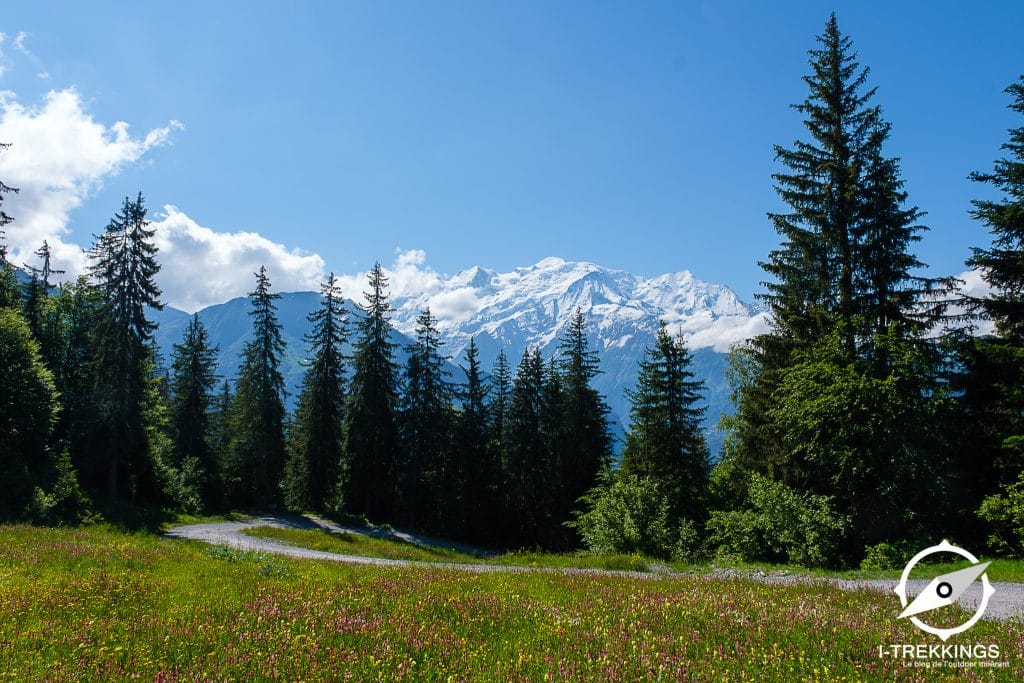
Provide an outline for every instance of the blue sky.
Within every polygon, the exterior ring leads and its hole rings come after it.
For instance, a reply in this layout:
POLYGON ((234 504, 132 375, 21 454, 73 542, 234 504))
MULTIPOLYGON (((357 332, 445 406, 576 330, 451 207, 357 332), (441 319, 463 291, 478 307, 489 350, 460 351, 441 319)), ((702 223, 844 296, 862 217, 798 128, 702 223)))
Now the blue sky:
POLYGON ((155 213, 175 205, 179 241, 167 249, 169 297, 187 307, 244 291, 249 275, 200 286, 206 297, 186 295, 202 272, 182 263, 217 251, 220 233, 235 235, 234 247, 204 268, 226 272, 247 238, 277 260, 283 289, 316 279, 318 267, 350 274, 395 258, 396 250, 424 250, 425 266, 447 274, 477 263, 502 271, 555 255, 650 275, 687 268, 702 279, 729 285, 749 300, 764 277, 756 264, 778 241, 764 213, 780 207, 771 187, 772 146, 803 135, 799 114, 788 107, 803 98, 807 53, 832 8, 871 71, 885 115, 894 125, 889 152, 901 157, 912 201, 928 212, 930 231, 917 251, 936 273, 960 273, 970 246, 986 242, 985 231, 968 218, 969 201, 986 191, 965 179, 969 172, 990 166, 1014 121, 1002 89, 1024 71, 1024 3, 717 2, 334 2, 18 3, 5 6, 0 25, 4 35, 0 137, 16 146, 0 157, 0 179, 29 189, 7 203, 23 230, 10 229, 12 244, 46 236, 85 246, 125 196, 142 189, 155 213), (57 126, 89 126, 93 142, 58 144, 57 126), (68 174, 62 187, 46 186, 38 169, 68 174), (202 225, 209 245, 189 251, 202 225), (131 124, 118 142, 117 121, 131 124))

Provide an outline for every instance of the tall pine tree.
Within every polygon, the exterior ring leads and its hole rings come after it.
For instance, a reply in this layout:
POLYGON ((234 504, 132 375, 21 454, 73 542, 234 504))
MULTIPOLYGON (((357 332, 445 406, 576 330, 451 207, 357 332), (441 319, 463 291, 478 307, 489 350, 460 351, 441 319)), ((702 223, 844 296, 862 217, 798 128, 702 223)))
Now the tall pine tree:
POLYGON ((347 337, 347 317, 333 272, 321 288, 321 304, 307 317, 312 327, 306 338, 310 354, 296 413, 290 436, 290 451, 285 484, 286 501, 292 509, 326 511, 335 507, 342 482, 341 468, 344 442, 345 364, 342 347, 347 337))
POLYGON ((545 365, 539 349, 527 348, 517 369, 508 410, 506 438, 507 459, 505 466, 506 520, 509 526, 507 540, 513 545, 534 546, 546 540, 545 535, 552 525, 552 490, 557 472, 552 462, 545 431, 545 365))
POLYGON ((590 348, 586 332, 586 321, 582 308, 577 308, 559 343, 560 362, 559 367, 562 383, 562 404, 557 410, 563 433, 558 453, 559 461, 559 484, 557 518, 562 521, 568 520, 580 497, 597 483, 598 474, 611 463, 612 443, 607 420, 609 409, 600 393, 593 386, 593 380, 601 373, 597 352, 590 348))
MULTIPOLYGON (((897 457, 904 472, 917 471, 924 459, 931 459, 934 471, 941 471, 946 454, 934 451, 936 426, 943 392, 939 380, 939 357, 925 332, 944 315, 949 279, 927 279, 912 275, 922 265, 909 250, 925 228, 916 224, 921 212, 904 206, 907 197, 896 160, 886 157, 882 149, 890 131, 878 107, 870 103, 876 89, 867 87, 868 70, 860 65, 849 38, 841 34, 833 14, 810 57, 811 74, 804 78, 810 93, 795 109, 804 114, 808 138, 775 150, 784 170, 773 175, 779 195, 789 208, 785 213, 769 214, 782 242, 762 266, 772 278, 763 297, 772 312, 772 329, 734 355, 737 413, 726 422, 731 427, 726 460, 740 471, 758 471, 796 487, 838 497, 839 508, 868 530, 856 537, 866 542, 882 540, 874 512, 895 506, 898 492, 885 490, 886 500, 872 508, 861 499, 863 482, 879 480, 897 457), (838 441, 836 431, 809 420, 821 406, 867 392, 871 386, 887 382, 897 393, 885 397, 909 407, 903 417, 917 421, 905 426, 901 443, 891 443, 887 408, 879 401, 864 425, 877 430, 841 430, 849 442, 838 441), (800 444, 812 434, 818 445, 800 444)), ((894 520, 889 531, 894 539, 910 529, 894 520)), ((935 494, 935 481, 922 482, 919 488, 935 494)))
POLYGON ((453 511, 452 499, 457 493, 451 479, 450 462, 453 421, 452 406, 454 395, 445 361, 440 352, 441 343, 435 320, 427 307, 417 319, 415 343, 406 348, 409 354, 405 370, 404 392, 400 420, 403 460, 401 464, 402 499, 408 526, 441 531, 453 511))
MULTIPOLYGON (((972 340, 967 345, 965 361, 969 370, 964 402, 970 423, 964 429, 975 437, 970 450, 975 453, 974 479, 982 479, 990 486, 1014 483, 1024 467, 1024 125, 1009 130, 1009 141, 1001 145, 1006 155, 995 162, 992 171, 972 173, 971 179, 991 187, 1002 195, 999 199, 975 200, 971 216, 989 228, 992 244, 985 248, 975 248, 967 264, 977 270, 990 289, 986 295, 968 301, 981 316, 994 322, 995 334, 972 340), (985 446, 983 453, 976 453, 979 438, 985 446)), ((1024 74, 1005 90, 1012 98, 1009 108, 1017 114, 1024 115, 1024 74)))
POLYGON ((511 370, 504 349, 500 349, 492 369, 490 400, 488 405, 489 441, 502 467, 507 466, 508 416, 511 400, 513 381, 511 370))
MULTIPOLYGON (((6 194, 11 193, 17 193, 18 189, 8 186, 0 180, 0 270, 6 270, 10 264, 7 257, 8 252, 6 243, 4 227, 12 222, 13 218, 6 213, 3 209, 3 202, 6 194)), ((0 153, 6 150, 12 145, 9 143, 0 143, 0 153)))
POLYGON ((30 279, 25 286, 26 290, 24 300, 24 315, 34 336, 42 342, 42 335, 43 319, 46 314, 46 302, 53 286, 49 279, 53 275, 65 274, 65 270, 53 269, 51 265, 52 254, 48 242, 44 240, 43 245, 33 254, 39 258, 40 266, 36 267, 30 264, 25 264, 25 268, 31 275, 30 279))
POLYGON ((471 338, 465 353, 465 364, 461 366, 464 378, 459 397, 461 406, 455 426, 455 444, 452 452, 450 481, 452 482, 455 502, 451 523, 453 529, 459 529, 472 541, 487 542, 497 527, 501 511, 499 503, 501 476, 501 465, 498 450, 492 447, 489 437, 488 401, 490 390, 483 377, 475 338, 471 338))
POLYGON ((701 406, 704 382, 695 378, 692 368, 692 357, 681 336, 672 338, 663 325, 657 332, 654 346, 648 349, 640 364, 636 389, 628 393, 631 402, 630 425, 621 459, 620 471, 626 475, 651 478, 668 499, 673 521, 684 519, 699 523, 706 517, 708 481, 710 469, 709 456, 701 426, 706 407, 701 406))
POLYGON ((363 315, 358 323, 358 334, 354 347, 352 363, 353 372, 345 418, 346 434, 345 459, 348 471, 345 501, 349 511, 377 520, 395 521, 398 465, 396 457, 398 438, 396 422, 398 372, 394 360, 394 344, 390 341, 389 304, 387 292, 387 278, 378 262, 369 274, 369 291, 364 294, 363 315))
POLYGON ((275 302, 281 295, 271 292, 271 283, 264 266, 256 274, 256 288, 249 294, 253 327, 252 337, 245 347, 236 387, 231 454, 231 476, 228 486, 234 503, 252 505, 272 505, 281 498, 280 484, 285 460, 284 425, 285 383, 280 367, 285 348, 275 302))
POLYGON ((215 372, 218 347, 211 346, 206 329, 195 314, 185 329, 181 343, 174 345, 171 369, 170 390, 170 428, 175 465, 181 467, 189 458, 195 461, 201 483, 201 496, 204 503, 209 504, 217 487, 219 469, 216 453, 211 447, 209 440, 210 430, 210 409, 217 378, 215 372))
POLYGON ((148 227, 143 197, 140 192, 135 200, 126 198, 121 209, 111 220, 92 248, 90 273, 98 288, 102 303, 97 326, 97 379, 105 436, 99 454, 106 465, 107 495, 113 500, 130 489, 133 497, 140 488, 152 488, 155 483, 148 438, 144 421, 144 409, 152 360, 150 343, 155 326, 146 316, 147 308, 162 309, 155 277, 160 268, 156 260, 157 248, 153 242, 155 231, 148 227))

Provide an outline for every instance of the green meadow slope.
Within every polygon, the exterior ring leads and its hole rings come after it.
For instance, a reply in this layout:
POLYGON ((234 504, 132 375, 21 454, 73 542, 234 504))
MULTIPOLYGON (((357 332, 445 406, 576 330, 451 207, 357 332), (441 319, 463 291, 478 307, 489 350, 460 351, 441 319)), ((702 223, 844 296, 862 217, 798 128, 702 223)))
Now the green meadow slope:
POLYGON ((629 576, 534 573, 479 573, 420 567, 371 567, 282 558, 100 527, 62 530, 7 525, 0 534, 0 680, 494 680, 854 680, 920 678, 1019 680, 1024 630, 1021 623, 981 622, 963 642, 997 643, 1010 667, 1002 670, 921 671, 878 656, 878 645, 934 641, 895 619, 891 597, 872 591, 838 591, 826 585, 772 586, 749 580, 685 576, 638 578, 629 576))

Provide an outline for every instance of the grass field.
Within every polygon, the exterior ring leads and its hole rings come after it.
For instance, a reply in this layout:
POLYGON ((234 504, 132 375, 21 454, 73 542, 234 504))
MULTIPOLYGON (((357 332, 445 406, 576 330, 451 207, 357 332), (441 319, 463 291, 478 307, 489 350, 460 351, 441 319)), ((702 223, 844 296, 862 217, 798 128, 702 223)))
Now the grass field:
POLYGON ((634 571, 648 571, 654 562, 645 558, 627 555, 594 555, 586 553, 566 553, 556 554, 546 553, 514 552, 488 557, 483 557, 444 548, 429 547, 391 539, 378 538, 356 533, 336 533, 314 529, 299 529, 264 526, 247 528, 243 533, 254 536, 281 540, 300 547, 329 552, 380 558, 453 563, 484 564, 570 568, 587 568, 634 571))
MULTIPOLYGON (((395 540, 376 538, 354 533, 339 534, 317 529, 300 529, 261 526, 249 528, 242 533, 281 540, 300 547, 323 551, 372 557, 426 561, 571 568, 591 568, 645 572, 659 567, 690 574, 707 574, 723 568, 736 569, 748 572, 782 573, 830 578, 859 579, 898 579, 902 570, 840 570, 808 569, 800 566, 757 564, 732 564, 725 566, 712 563, 685 564, 677 562, 667 563, 639 556, 623 555, 596 555, 584 552, 555 554, 545 553, 513 552, 485 558, 446 549, 431 548, 395 540)), ((1024 561, 1017 559, 994 558, 988 572, 990 580, 1024 583, 1024 561)), ((926 578, 963 568, 969 564, 966 560, 961 563, 919 563, 911 573, 910 579, 926 578)))
POLYGON ((539 574, 482 574, 430 568, 378 568, 286 559, 95 527, 60 531, 9 525, 0 529, 0 676, 8 680, 439 680, 840 680, 891 679, 897 670, 903 679, 936 680, 936 673, 954 680, 1020 680, 1023 625, 980 622, 963 643, 998 643, 1009 669, 937 672, 902 668, 900 662, 878 658, 878 645, 934 642, 896 617, 894 597, 868 591, 840 592, 825 586, 770 586, 746 580, 539 574))

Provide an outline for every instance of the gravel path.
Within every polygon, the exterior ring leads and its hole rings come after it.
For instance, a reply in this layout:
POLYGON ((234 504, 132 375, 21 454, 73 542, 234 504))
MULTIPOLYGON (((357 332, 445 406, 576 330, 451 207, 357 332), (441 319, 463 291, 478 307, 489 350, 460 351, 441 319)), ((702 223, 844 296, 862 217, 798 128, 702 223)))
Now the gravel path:
MULTIPOLYGON (((250 551, 264 552, 298 558, 333 561, 384 567, 418 567, 441 568, 484 573, 499 572, 527 572, 607 576, 629 576, 637 578, 658 578, 668 576, 694 576, 675 572, 665 566, 658 566, 654 572, 631 572, 583 568, 532 567, 508 565, 430 562, 367 557, 307 549, 274 539, 252 536, 242 533, 245 529, 260 526, 291 528, 320 529, 337 533, 358 533, 390 538, 424 546, 448 548, 485 557, 488 552, 469 546, 445 542, 421 535, 395 531, 342 526, 317 517, 283 516, 266 516, 242 521, 221 522, 187 525, 169 529, 166 533, 169 537, 188 539, 250 551)), ((898 581, 893 579, 843 579, 729 569, 713 570, 704 576, 721 579, 745 579, 780 585, 807 584, 827 584, 843 590, 868 589, 892 593, 898 581)), ((991 582, 996 593, 990 598, 984 619, 1003 621, 1024 616, 1024 583, 991 582)), ((975 609, 981 597, 980 584, 976 584, 960 597, 960 602, 968 610, 975 609)), ((924 588, 928 581, 908 581, 908 592, 914 594, 924 588)))

